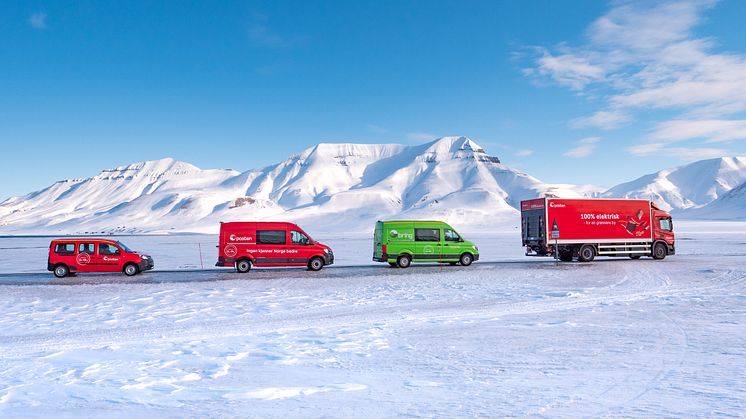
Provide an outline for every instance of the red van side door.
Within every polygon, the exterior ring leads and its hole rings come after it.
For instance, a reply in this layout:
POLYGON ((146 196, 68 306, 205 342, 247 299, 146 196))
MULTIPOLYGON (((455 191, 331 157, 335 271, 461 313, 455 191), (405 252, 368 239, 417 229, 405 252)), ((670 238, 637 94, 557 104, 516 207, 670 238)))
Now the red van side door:
POLYGON ((289 232, 289 236, 287 252, 289 263, 302 265, 306 265, 316 250, 316 247, 312 245, 311 239, 303 232, 292 228, 289 232))
POLYGON ((257 227, 256 234, 256 244, 254 252, 255 258, 255 264, 259 266, 284 266, 288 264, 287 255, 287 230, 279 228, 265 228, 257 227))
POLYGON ((79 272, 98 272, 100 268, 98 262, 98 257, 96 254, 96 245, 92 242, 80 242, 77 244, 76 263, 79 272))
POLYGON ((123 251, 117 246, 110 243, 98 243, 97 259, 97 264, 101 272, 118 272, 122 270, 123 251))

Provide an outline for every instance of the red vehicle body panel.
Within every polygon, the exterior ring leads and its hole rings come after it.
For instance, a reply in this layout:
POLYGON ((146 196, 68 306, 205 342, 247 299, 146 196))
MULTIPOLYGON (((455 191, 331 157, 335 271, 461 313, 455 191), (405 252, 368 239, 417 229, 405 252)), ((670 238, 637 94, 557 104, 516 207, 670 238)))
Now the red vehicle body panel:
POLYGON ((546 199, 546 219, 547 237, 552 238, 551 232, 556 228, 559 232, 559 241, 590 241, 609 240, 620 241, 651 240, 655 226, 651 222, 653 209, 650 202, 646 200, 617 200, 595 199, 546 199))
POLYGON ((118 242, 114 240, 95 238, 72 238, 68 239, 54 239, 50 244, 48 259, 48 270, 53 271, 55 266, 62 264, 66 265, 71 273, 88 272, 122 272, 126 264, 131 263, 137 265, 140 272, 154 268, 152 258, 145 256, 138 252, 129 252, 118 242))
POLYGON ((330 247, 314 241, 296 224, 288 222, 221 222, 219 237, 217 266, 230 267, 235 265, 236 261, 243 259, 249 259, 254 266, 306 266, 312 258, 317 257, 324 259, 324 265, 329 265, 333 263, 333 254, 330 247))

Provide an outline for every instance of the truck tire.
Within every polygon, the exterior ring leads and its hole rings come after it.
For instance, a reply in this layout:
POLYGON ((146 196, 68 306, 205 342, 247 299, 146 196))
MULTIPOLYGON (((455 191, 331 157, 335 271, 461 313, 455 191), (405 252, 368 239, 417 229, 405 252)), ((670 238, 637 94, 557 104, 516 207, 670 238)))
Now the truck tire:
POLYGON ((252 266, 252 264, 250 260, 245 258, 243 259, 237 260, 235 264, 237 272, 241 273, 245 273, 249 272, 252 266))
POLYGON ((468 266, 472 264, 473 260, 473 255, 469 253, 463 253, 460 258, 460 261, 459 261, 462 266, 468 266))
POLYGON ((663 243, 659 242, 654 245, 652 255, 653 259, 658 260, 662 260, 666 258, 667 252, 666 245, 663 243))
POLYGON ((313 257, 308 263, 308 270, 313 271, 318 271, 322 269, 324 265, 324 264, 323 260, 319 257, 313 257))
POLYGON ((397 259, 397 266, 401 268, 408 268, 411 264, 411 260, 410 256, 406 255, 400 255, 397 259))
POLYGON ((53 272, 56 278, 63 278, 70 274, 70 270, 69 272, 69 267, 63 264, 59 264, 54 267, 54 271, 53 272))
POLYGON ((594 260, 596 253, 595 247, 589 244, 585 244, 580 248, 578 256, 578 261, 583 262, 590 262, 594 260))
POLYGON ((138 274, 139 273, 139 269, 136 264, 131 263, 127 263, 123 268, 123 273, 127 276, 133 276, 138 274))
POLYGON ((559 253, 559 260, 563 262, 572 262, 573 258, 573 255, 571 250, 560 250, 559 253))

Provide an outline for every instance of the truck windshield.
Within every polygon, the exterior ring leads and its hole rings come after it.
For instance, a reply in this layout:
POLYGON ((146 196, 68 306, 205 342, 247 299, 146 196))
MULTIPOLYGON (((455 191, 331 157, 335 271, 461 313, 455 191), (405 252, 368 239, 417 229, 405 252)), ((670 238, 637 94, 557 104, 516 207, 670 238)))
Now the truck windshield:
POLYGON ((128 253, 132 253, 134 252, 123 243, 120 241, 116 241, 117 245, 123 250, 128 253))

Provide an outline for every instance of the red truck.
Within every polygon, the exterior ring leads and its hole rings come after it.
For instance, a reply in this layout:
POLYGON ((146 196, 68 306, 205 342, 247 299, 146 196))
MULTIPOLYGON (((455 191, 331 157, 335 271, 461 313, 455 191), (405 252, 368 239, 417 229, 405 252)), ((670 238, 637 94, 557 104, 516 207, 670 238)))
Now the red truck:
POLYGON ((306 266, 309 270, 316 271, 334 263, 334 256, 330 247, 315 241, 299 227, 295 223, 283 222, 225 222, 220 225, 217 266, 224 267, 235 267, 238 272, 244 273, 249 271, 252 266, 306 266))
POLYGON ((556 255, 561 261, 571 261, 575 258, 583 263, 591 261, 597 256, 629 257, 637 260, 644 255, 660 260, 675 253, 675 238, 671 215, 647 200, 619 199, 577 199, 539 198, 521 202, 522 243, 527 249, 526 254, 540 256, 556 255))
POLYGON ((129 277, 144 271, 153 269, 154 265, 152 257, 132 250, 119 241, 97 238, 66 238, 52 240, 49 249, 47 269, 57 277, 62 278, 68 275, 83 272, 122 272, 129 277))

